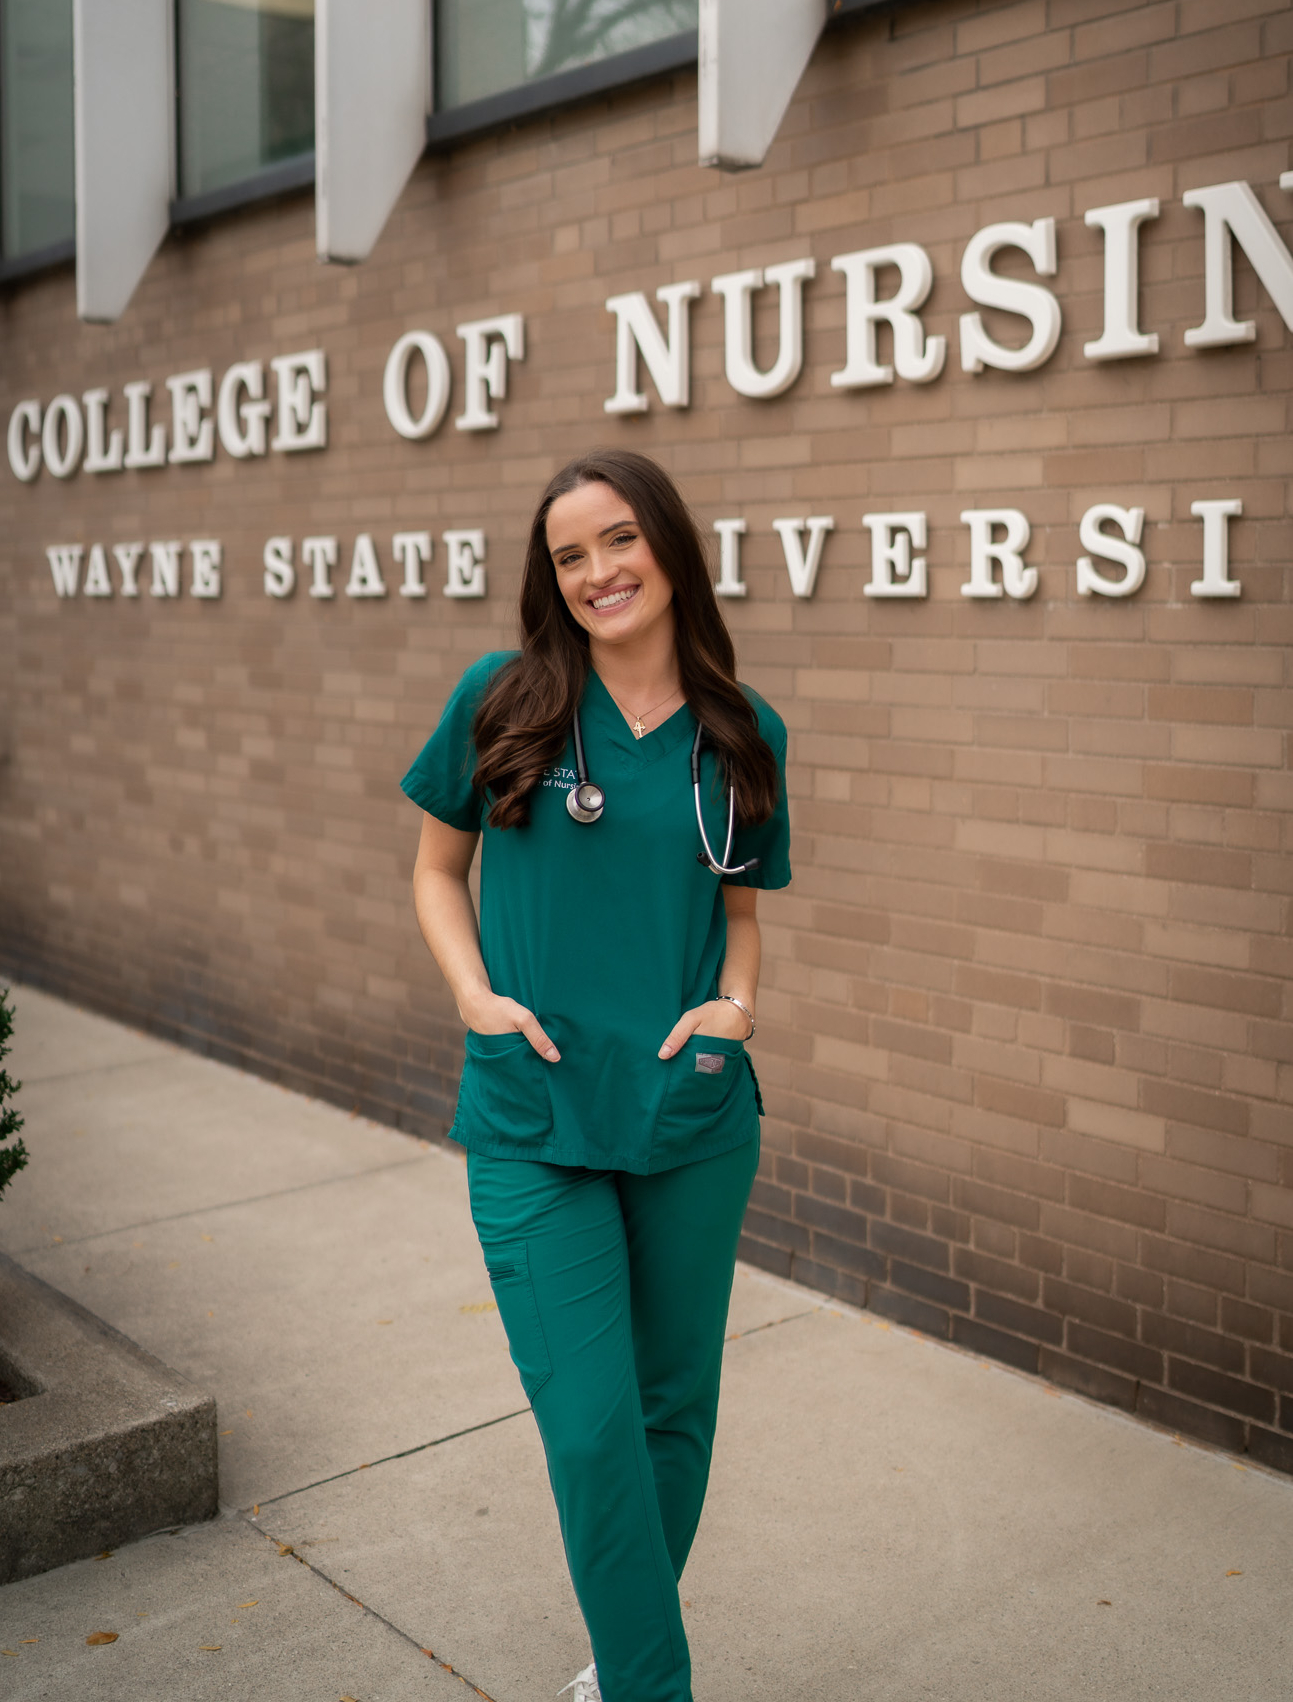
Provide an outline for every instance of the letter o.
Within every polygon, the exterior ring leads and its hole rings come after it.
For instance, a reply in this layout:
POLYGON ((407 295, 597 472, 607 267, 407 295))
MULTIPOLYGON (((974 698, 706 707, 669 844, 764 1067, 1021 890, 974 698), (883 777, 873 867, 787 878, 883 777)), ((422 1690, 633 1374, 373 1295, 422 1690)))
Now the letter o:
POLYGON ((435 335, 425 331, 409 331, 394 344, 387 361, 383 381, 383 400, 388 420, 400 435, 411 440, 423 439, 433 434, 442 421, 448 407, 452 382, 449 361, 443 345, 435 335), (408 403, 407 380, 409 362, 415 350, 423 356, 427 375, 427 398, 421 414, 416 420, 411 414, 408 403))
POLYGON ((84 439, 84 425, 79 403, 71 394, 62 394, 55 397, 46 411, 41 440, 45 464, 55 477, 66 478, 75 472, 80 462, 84 439), (64 433, 60 433, 60 420, 65 422, 64 433))
POLYGON ((30 399, 18 403, 13 410, 8 426, 7 445, 9 462, 16 477, 23 482, 31 482, 37 477, 41 463, 41 452, 39 441, 27 444, 27 433, 33 433, 39 439, 41 423, 41 406, 38 400, 30 399))

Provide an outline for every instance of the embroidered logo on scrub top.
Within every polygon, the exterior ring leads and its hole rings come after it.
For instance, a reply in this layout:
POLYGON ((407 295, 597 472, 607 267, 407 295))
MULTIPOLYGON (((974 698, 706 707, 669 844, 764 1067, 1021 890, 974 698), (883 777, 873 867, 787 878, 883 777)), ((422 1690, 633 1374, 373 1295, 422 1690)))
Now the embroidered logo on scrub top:
POLYGON ((545 787, 559 789, 563 791, 568 791, 578 783, 578 775, 574 769, 563 766, 555 766, 545 771, 540 783, 545 787))
POLYGON ((695 1072, 715 1075, 723 1072, 726 1060, 724 1054, 702 1053, 697 1053, 695 1060, 695 1072))

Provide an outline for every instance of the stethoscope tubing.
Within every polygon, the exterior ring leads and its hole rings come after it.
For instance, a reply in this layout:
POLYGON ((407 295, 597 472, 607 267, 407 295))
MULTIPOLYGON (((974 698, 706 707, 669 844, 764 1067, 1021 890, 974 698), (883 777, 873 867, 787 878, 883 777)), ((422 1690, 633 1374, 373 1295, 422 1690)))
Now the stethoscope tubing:
MULTIPOLYGON (((729 866, 735 831, 735 794, 733 785, 728 787, 728 818, 723 858, 717 859, 708 837, 703 815, 700 785, 700 755, 705 729, 698 723, 691 753, 691 772, 696 819, 703 849, 696 858, 718 876, 733 876, 751 871, 758 866, 759 858, 752 858, 739 865, 729 866)), ((601 789, 589 780, 584 754, 580 719, 577 709, 574 714, 572 728, 576 762, 577 784, 567 795, 567 811, 575 821, 586 824, 599 820, 604 808, 605 796, 601 789)))

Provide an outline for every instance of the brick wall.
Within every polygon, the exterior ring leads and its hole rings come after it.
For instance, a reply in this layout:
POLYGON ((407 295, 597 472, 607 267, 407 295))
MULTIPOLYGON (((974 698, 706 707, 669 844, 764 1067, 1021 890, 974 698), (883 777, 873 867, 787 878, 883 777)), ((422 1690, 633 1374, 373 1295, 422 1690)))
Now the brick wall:
MULTIPOLYGON (((727 604, 745 673, 790 723, 796 882, 763 902, 768 957, 756 1054, 770 1117, 743 1251, 757 1263, 1177 1428, 1293 1470, 1293 1029, 1290 1025, 1290 334, 1244 259, 1236 262, 1235 313, 1257 321, 1252 344, 1191 351, 1181 333, 1203 318, 1202 216, 1181 204, 1184 189, 1244 178, 1289 242, 1292 10, 1276 0, 1029 0, 1013 5, 934 0, 850 21, 823 38, 764 169, 728 179, 695 167, 695 80, 658 81, 423 161, 370 262, 349 271, 315 266, 309 200, 286 199, 169 239, 117 327, 78 326, 68 274, 10 287, 0 301, 0 404, 123 382, 322 344, 330 360, 331 446, 322 454, 21 485, 0 477, 0 959, 19 974, 244 1065, 432 1136, 447 1125, 460 1053, 459 1025, 413 927, 407 887, 417 822, 394 786, 466 661, 509 640, 520 542, 534 497, 552 467, 592 440, 641 446, 677 471, 702 518, 744 515, 746 600, 727 604), (707 293, 694 309, 692 408, 613 420, 611 294, 812 254, 818 265, 806 293, 805 374, 776 402, 742 401, 723 380, 721 304, 707 293), (490 596, 481 602, 273 602, 261 593, 261 547, 274 534, 376 537, 389 575, 392 531, 481 525, 489 535, 490 596), (962 373, 956 355, 961 250, 988 222, 1056 218, 1064 331, 1057 353, 1034 373, 962 373), (499 433, 398 440, 381 413, 381 368, 396 336, 505 310, 526 314, 528 359, 514 368, 499 433), (923 243, 935 267, 926 328, 949 339, 948 367, 933 383, 841 392, 845 287, 830 257, 895 240, 923 243), (225 543, 221 602, 55 599, 42 551, 52 541, 208 536, 225 543), (1161 336, 1159 357, 1096 365, 1081 350, 1101 329, 1102 246, 1085 210, 1152 194, 1163 212, 1142 234, 1141 324, 1161 336), (1146 586, 1126 601, 1076 595, 1077 521, 1100 500, 1145 508, 1146 586), (1029 601, 969 601, 963 508, 1023 509, 1040 588, 1029 601), (882 603, 860 595, 871 562, 863 512, 926 511, 929 599, 882 603), (1202 543, 1194 500, 1240 497, 1229 541, 1239 601, 1194 600, 1202 543), (811 512, 835 516, 815 597, 793 597, 772 519, 811 512)), ((759 358, 771 358, 772 304, 760 303, 759 358)))

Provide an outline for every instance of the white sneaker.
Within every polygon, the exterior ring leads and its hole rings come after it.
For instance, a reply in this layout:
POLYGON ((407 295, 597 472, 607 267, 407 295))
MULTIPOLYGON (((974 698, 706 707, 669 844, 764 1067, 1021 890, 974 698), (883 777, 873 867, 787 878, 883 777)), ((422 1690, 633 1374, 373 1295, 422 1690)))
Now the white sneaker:
POLYGON ((595 1663, 591 1663, 557 1694, 562 1697, 568 1692, 573 1692, 572 1702, 601 1702, 601 1694, 597 1678, 595 1663))

